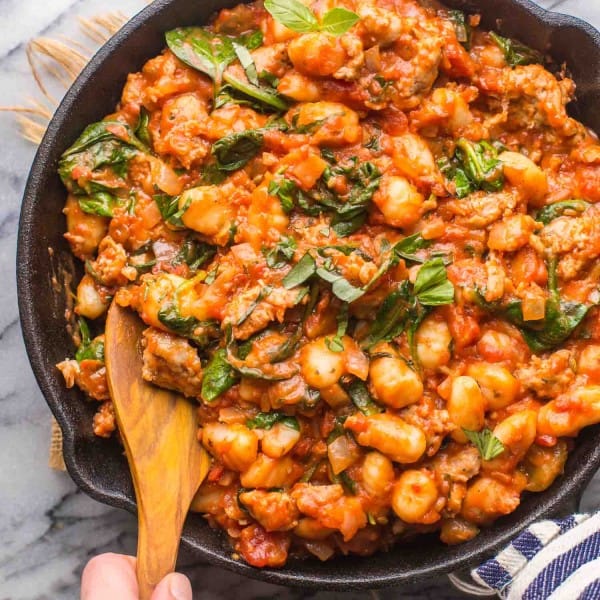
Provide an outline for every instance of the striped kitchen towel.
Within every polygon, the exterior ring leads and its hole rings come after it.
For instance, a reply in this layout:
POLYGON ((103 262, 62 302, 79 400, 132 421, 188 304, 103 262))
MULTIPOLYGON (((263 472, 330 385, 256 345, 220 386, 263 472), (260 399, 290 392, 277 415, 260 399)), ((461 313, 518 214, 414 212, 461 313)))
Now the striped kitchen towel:
POLYGON ((480 596, 496 594, 506 600, 600 600, 600 513, 592 514, 576 514, 562 519, 541 521, 533 524, 524 531, 494 558, 489 560, 473 570, 471 574, 479 586, 457 585, 465 591, 480 596))

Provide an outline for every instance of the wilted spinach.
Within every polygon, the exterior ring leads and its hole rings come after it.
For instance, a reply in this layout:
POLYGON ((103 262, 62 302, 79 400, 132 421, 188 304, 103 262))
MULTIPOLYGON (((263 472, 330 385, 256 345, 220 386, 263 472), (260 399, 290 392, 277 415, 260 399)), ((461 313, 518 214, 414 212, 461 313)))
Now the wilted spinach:
POLYGON ((201 390, 201 398, 206 402, 212 402, 238 382, 239 378, 236 372, 227 361, 225 348, 221 348, 216 350, 209 362, 204 371, 201 390))
POLYGON ((459 10, 450 10, 448 14, 454 26, 457 39, 467 50, 470 50, 471 45, 472 31, 467 17, 463 11, 459 10))
POLYGON ((276 423, 281 423, 288 427, 297 431, 300 431, 300 427, 297 419, 280 412, 273 411, 271 412, 259 412, 254 418, 246 420, 246 426, 250 429, 254 429, 256 428, 270 430, 276 423))
POLYGON ((362 381, 358 379, 354 379, 351 383, 342 386, 348 394, 358 410, 367 416, 373 415, 382 412, 383 409, 377 404, 376 404, 368 390, 367 385, 362 381))
POLYGON ((494 42, 498 45, 503 52, 507 63, 512 67, 526 65, 543 62, 543 55, 539 52, 515 40, 501 36, 495 32, 491 32, 490 36, 494 42))
POLYGON ((219 334, 218 323, 215 321, 200 321, 192 316, 185 317, 181 315, 179 308, 176 303, 167 303, 158 311, 158 319, 165 327, 181 336, 191 340, 201 347, 206 347, 212 340, 217 339, 219 334))
POLYGON ((453 303, 454 297, 454 289, 447 277, 447 273, 442 259, 438 257, 423 264, 418 273, 414 285, 405 280, 385 298, 379 309, 367 335, 361 342, 362 348, 370 348, 381 341, 390 341, 406 330, 413 359, 417 356, 414 347, 414 335, 422 321, 431 312, 431 307, 453 303))
POLYGON ((118 198, 107 192, 97 192, 87 196, 78 196, 78 202, 81 210, 86 213, 106 217, 114 217, 114 208, 121 204, 118 198))
POLYGON ((581 199, 573 199, 558 202, 545 206, 539 210, 536 216, 536 221, 542 222, 544 225, 548 225, 553 220, 563 215, 567 211, 572 211, 576 213, 584 213, 591 204, 581 199))
POLYGON ((269 249, 263 248, 263 252, 265 256, 267 265, 271 268, 276 269, 284 267, 287 263, 293 259, 297 245, 296 240, 290 236, 283 236, 280 240, 273 248, 269 249))
MULTIPOLYGON (((282 111, 287 110, 287 103, 275 90, 255 84, 250 79, 246 82, 225 71, 227 67, 241 56, 246 66, 246 75, 250 67, 248 50, 257 49, 262 43, 262 32, 256 31, 236 38, 213 33, 202 27, 187 27, 172 30, 166 33, 166 41, 169 48, 178 58, 191 67, 209 76, 215 84, 215 108, 233 99, 234 95, 241 94, 248 101, 259 104, 263 109, 282 111), (224 88, 232 89, 233 95, 224 88)), ((251 70, 249 75, 254 78, 251 70)))
POLYGON ((137 153, 147 153, 148 149, 134 134, 130 127, 126 124, 118 121, 100 121, 87 127, 73 145, 64 152, 59 162, 58 172, 64 184, 71 193, 78 195, 92 195, 112 189, 118 189, 118 185, 112 188, 104 184, 100 184, 93 181, 86 181, 80 184, 77 178, 72 177, 75 169, 91 172, 104 167, 111 167, 119 177, 125 177, 128 163, 137 153))
POLYGON ((78 323, 80 332, 81 342, 75 354, 75 358, 79 363, 85 360, 96 360, 104 363, 104 341, 100 339, 96 339, 92 340, 87 322, 83 317, 79 317, 78 323))
POLYGON ((483 190, 491 192, 500 190, 504 183, 503 167, 498 158, 498 151, 493 145, 486 141, 474 142, 461 138, 456 143, 455 155, 451 159, 445 158, 438 161, 439 168, 448 180, 453 181, 456 187, 456 194, 458 198, 462 198, 477 190, 483 190))
POLYGON ((189 202, 187 202, 180 210, 179 205, 180 196, 170 196, 167 194, 155 194, 153 198, 157 205, 162 218, 165 222, 176 228, 183 228, 185 227, 182 220, 183 215, 189 206, 189 202))
POLYGON ((212 153, 216 159, 217 168, 222 171, 232 172, 239 169, 246 165, 261 149, 263 145, 264 139, 263 133, 257 129, 250 129, 225 136, 213 144, 212 149, 212 153))
POLYGON ((544 319, 533 321, 527 321, 523 320, 522 305, 521 300, 514 300, 505 305, 486 302, 480 292, 475 292, 475 301, 480 307, 509 321, 519 328, 526 342, 533 352, 542 352, 550 350, 558 346, 567 340, 576 328, 583 320, 591 307, 582 303, 561 300, 558 289, 556 270, 556 257, 548 261, 548 281, 549 297, 546 302, 544 319))

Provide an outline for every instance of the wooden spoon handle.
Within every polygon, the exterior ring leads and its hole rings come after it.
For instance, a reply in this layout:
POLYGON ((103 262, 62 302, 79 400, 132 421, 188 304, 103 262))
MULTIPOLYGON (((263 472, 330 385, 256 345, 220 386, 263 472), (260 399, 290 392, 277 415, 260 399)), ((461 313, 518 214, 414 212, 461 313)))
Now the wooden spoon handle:
POLYGON ((138 512, 138 541, 137 576, 140 600, 150 600, 153 590, 163 577, 174 570, 182 528, 191 502, 210 465, 210 459, 197 440, 196 408, 194 403, 173 392, 158 388, 144 381, 141 376, 143 364, 139 344, 144 326, 137 316, 113 303, 107 317, 105 352, 108 380, 118 425, 124 445, 135 489, 138 512))

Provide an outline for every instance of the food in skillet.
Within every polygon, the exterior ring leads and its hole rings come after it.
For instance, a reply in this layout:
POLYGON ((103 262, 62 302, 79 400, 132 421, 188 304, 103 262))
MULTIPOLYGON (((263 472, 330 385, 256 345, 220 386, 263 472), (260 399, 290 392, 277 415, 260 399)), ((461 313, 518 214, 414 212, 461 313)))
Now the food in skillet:
POLYGON ((600 319, 598 310, 600 270, 600 148, 594 135, 565 112, 575 86, 563 73, 546 70, 542 56, 517 42, 479 29, 477 16, 401 0, 299 3, 295 0, 268 0, 221 11, 208 28, 182 28, 166 33, 167 49, 128 78, 117 112, 88 127, 60 161, 60 174, 68 190, 66 239, 86 267, 76 294, 81 338, 75 358, 59 364, 69 386, 75 384, 101 405, 94 419, 94 433, 108 438, 115 427, 103 364, 103 318, 111 299, 138 312, 148 327, 143 337, 145 379, 198 400, 199 440, 213 456, 213 465, 193 507, 229 534, 236 552, 253 566, 281 567, 290 553, 327 559, 338 553, 367 555, 424 532, 438 531, 445 544, 461 543, 518 506, 522 493, 546 490, 563 470, 568 451, 581 428, 600 421, 600 319))

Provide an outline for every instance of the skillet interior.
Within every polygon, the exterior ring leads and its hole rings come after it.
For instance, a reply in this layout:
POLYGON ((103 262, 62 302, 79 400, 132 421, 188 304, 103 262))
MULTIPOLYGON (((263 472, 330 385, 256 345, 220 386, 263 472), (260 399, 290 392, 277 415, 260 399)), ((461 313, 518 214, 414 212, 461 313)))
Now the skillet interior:
MULTIPOLYGON (((139 69, 147 59, 159 53, 164 46, 163 32, 178 25, 204 24, 215 10, 237 4, 239 0, 204 0, 198 3, 187 0, 157 0, 136 17, 99 51, 67 94, 52 121, 36 156, 24 196, 19 232, 17 270, 20 315, 28 354, 41 390, 63 431, 65 460, 71 477, 87 493, 99 501, 135 512, 134 493, 125 458, 117 441, 96 438, 90 428, 95 406, 83 401, 79 390, 66 390, 55 364, 73 353, 72 342, 65 328, 65 293, 57 288, 53 276, 62 282, 63 272, 72 272, 71 254, 62 236, 65 226, 62 212, 66 193, 56 173, 58 158, 88 123, 98 120, 114 108, 128 73, 139 69), (54 249, 52 258, 47 249, 54 249)), ((526 496, 516 512, 498 521, 494 527, 462 546, 447 547, 432 536, 369 558, 343 557, 326 562, 290 560, 284 570, 255 569, 232 559, 229 544, 198 515, 190 515, 184 531, 183 544, 212 563, 255 578, 288 585, 339 590, 375 588, 420 580, 478 563, 530 522, 553 512, 583 489, 600 464, 600 448, 595 442, 600 426, 584 430, 567 462, 565 474, 545 493, 526 496)), ((527 0, 449 0, 446 5, 484 14, 483 24, 549 52, 558 63, 566 62, 577 85, 578 101, 570 113, 600 133, 600 45, 600 34, 590 26, 572 17, 548 13, 527 0)))

